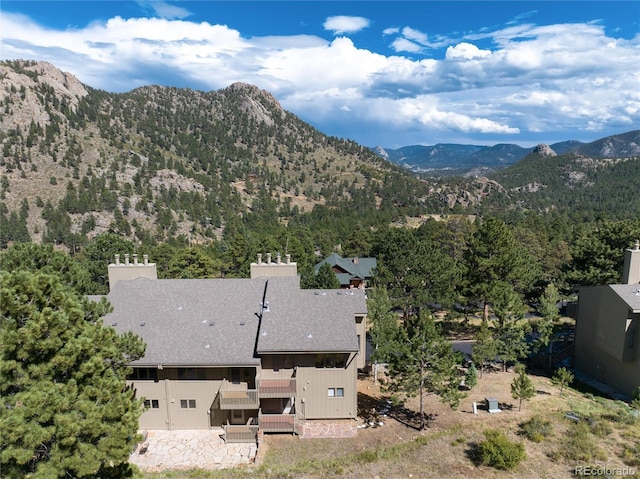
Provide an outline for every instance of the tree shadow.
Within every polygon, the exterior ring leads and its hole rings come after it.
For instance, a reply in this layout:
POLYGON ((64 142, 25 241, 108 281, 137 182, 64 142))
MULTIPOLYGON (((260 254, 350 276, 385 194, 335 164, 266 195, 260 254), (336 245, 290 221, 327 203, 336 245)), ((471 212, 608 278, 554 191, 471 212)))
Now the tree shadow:
MULTIPOLYGON (((362 392, 358 392, 358 416, 362 418, 366 424, 371 424, 374 426, 384 421, 385 417, 393 419, 407 427, 411 428, 415 430, 420 430, 420 418, 419 413, 403 406, 392 405, 388 399, 374 397, 362 392)), ((430 427, 436 419, 437 414, 425 414, 425 421, 426 427, 430 427)))

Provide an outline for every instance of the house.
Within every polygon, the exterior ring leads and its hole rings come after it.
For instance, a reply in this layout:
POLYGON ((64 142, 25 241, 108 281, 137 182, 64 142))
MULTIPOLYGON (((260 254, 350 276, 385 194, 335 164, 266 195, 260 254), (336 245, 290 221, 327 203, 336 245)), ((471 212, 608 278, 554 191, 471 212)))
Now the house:
POLYGON ((275 432, 296 433, 303 437, 338 437, 356 434, 357 400, 357 370, 364 365, 364 331, 367 313, 365 292, 361 290, 304 290, 300 288, 296 265, 289 259, 272 261, 269 254, 265 263, 261 257, 251 265, 252 279, 155 279, 152 271, 156 267, 145 258, 144 263, 117 260, 108 267, 113 286, 107 297, 114 309, 103 320, 120 333, 130 331, 142 337, 147 345, 144 357, 132 363, 133 373, 128 381, 139 397, 144 397, 147 408, 140 418, 140 429, 204 429, 223 426, 227 440, 255 440, 256 434, 275 432))
POLYGON ((376 258, 360 258, 356 257, 350 258, 343 258, 339 255, 334 253, 319 263, 315 265, 314 269, 316 274, 324 263, 328 263, 331 267, 339 281, 342 288, 365 288, 367 281, 371 280, 374 271, 377 266, 377 262, 376 258))
POLYGON ((629 396, 640 386, 640 246, 637 240, 635 245, 625 251, 623 275, 621 284, 580 288, 577 308, 574 363, 576 369, 588 374, 597 380, 612 387, 629 396))

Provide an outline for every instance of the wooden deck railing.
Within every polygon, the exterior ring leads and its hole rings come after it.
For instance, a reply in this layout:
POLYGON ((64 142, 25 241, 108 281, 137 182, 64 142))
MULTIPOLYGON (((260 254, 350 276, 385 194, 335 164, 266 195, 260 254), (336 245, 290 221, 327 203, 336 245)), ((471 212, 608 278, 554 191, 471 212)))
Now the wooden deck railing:
POLYGON ((258 379, 258 390, 260 398, 277 398, 296 397, 296 378, 285 378, 283 379, 258 379))
POLYGON ((226 443, 253 443, 257 442, 257 434, 260 427, 256 424, 252 424, 250 419, 250 422, 244 425, 232 425, 227 423, 224 427, 224 439, 226 443))
POLYGON ((264 414, 260 411, 258 417, 260 430, 266 433, 292 433, 296 432, 295 427, 295 416, 292 414, 264 414))
POLYGON ((218 394, 218 402, 220 409, 232 410, 235 409, 259 409, 259 401, 258 390, 254 389, 243 389, 235 387, 230 387, 227 381, 224 380, 218 394))

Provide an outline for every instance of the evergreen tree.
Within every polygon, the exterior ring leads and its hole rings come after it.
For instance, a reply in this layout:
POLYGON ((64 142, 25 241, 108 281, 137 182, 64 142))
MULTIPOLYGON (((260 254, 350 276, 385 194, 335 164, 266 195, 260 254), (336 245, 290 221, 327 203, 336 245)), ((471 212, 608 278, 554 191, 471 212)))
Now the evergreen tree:
POLYGON ((553 283, 549 283, 541 296, 539 302, 538 312, 542 315, 542 319, 537 323, 536 328, 539 335, 535 347, 539 350, 547 347, 551 341, 554 326, 558 320, 560 316, 558 305, 560 298, 558 290, 553 283))
POLYGON ((419 429, 423 430, 427 424, 424 412, 424 400, 427 394, 436 394, 453 408, 457 407, 462 396, 459 390, 459 379, 457 369, 460 359, 459 354, 453 351, 451 343, 444 339, 438 330, 432 316, 423 311, 421 314, 412 316, 406 320, 404 328, 400 326, 395 336, 394 351, 387 356, 391 380, 390 389, 401 394, 409 396, 419 396, 419 429))
POLYGON ((571 260, 566 267, 566 280, 570 288, 576 285, 588 286, 593 285, 603 285, 616 283, 620 282, 624 259, 624 249, 630 247, 636 239, 640 238, 640 219, 613 222, 605 221, 590 225, 578 233, 571 247, 571 260))
POLYGON ((90 294, 107 294, 108 290, 108 264, 114 260, 114 254, 131 254, 135 251, 133 243, 125 238, 113 233, 106 233, 97 236, 90 241, 81 251, 78 256, 80 260, 80 264, 88 271, 91 281, 90 294))
POLYGON ((495 297, 494 311, 496 316, 494 332, 494 339, 496 340, 497 356, 503 363, 503 370, 506 371, 508 362, 514 362, 526 356, 529 352, 529 348, 525 338, 530 329, 529 324, 522 321, 526 310, 526 306, 516 292, 506 286, 497 293, 495 297))
POLYGON ((485 364, 496 359, 497 353, 497 344, 487 322, 483 321, 475 337, 475 342, 472 349, 472 361, 480 366, 480 376, 482 379, 484 371, 485 364))
POLYGON ((560 395, 562 398, 564 388, 568 386, 573 382, 574 376, 572 372, 564 367, 561 367, 555 372, 552 378, 552 384, 560 388, 560 395))
POLYGON ((374 381, 377 381, 378 365, 387 361, 390 356, 395 352, 395 344, 399 330, 397 316, 392 310, 392 304, 387 291, 383 286, 372 289, 367 300, 368 318, 372 325, 370 331, 372 342, 375 348, 372 355, 374 374, 374 381))
POLYGON ((538 275, 538 267, 527 251, 520 247, 513 235, 504 222, 494 218, 488 218, 481 223, 471 237, 464 256, 466 268, 466 286, 467 294, 470 299, 480 301, 483 306, 483 317, 486 322, 489 317, 489 305, 494 302, 505 288, 512 290, 520 294, 526 292, 538 275))
POLYGON ((328 263, 323 263, 315 276, 314 288, 321 289, 340 289, 340 283, 335 273, 331 267, 328 263))
POLYGON ((24 243, 16 243, 4 251, 0 252, 0 270, 15 272, 20 270, 34 273, 39 272, 57 275, 62 283, 73 288, 78 293, 86 294, 90 293, 90 279, 87 271, 83 269, 79 263, 63 252, 54 249, 52 245, 48 244, 24 243))
POLYGON ((469 389, 473 389, 477 384, 478 378, 477 368, 476 368, 474 363, 472 363, 469 367, 465 376, 465 384, 469 389))
POLYGON ((1 445, 0 456, 3 478, 87 478, 129 477, 132 472, 128 463, 129 454, 137 440, 136 433, 142 404, 126 386, 125 378, 130 371, 126 364, 143 356, 145 344, 133 334, 118 336, 113 328, 105 327, 99 318, 110 309, 106 301, 94 303, 62 284, 56 276, 21 271, 14 273, 0 272, 0 318, 1 323, 0 338, 0 429, 1 445))
POLYGON ((519 365, 516 369, 517 375, 511 383, 511 393, 513 398, 519 400, 519 410, 520 412, 523 400, 527 400, 532 398, 536 395, 536 390, 534 385, 530 378, 527 375, 523 366, 519 365))

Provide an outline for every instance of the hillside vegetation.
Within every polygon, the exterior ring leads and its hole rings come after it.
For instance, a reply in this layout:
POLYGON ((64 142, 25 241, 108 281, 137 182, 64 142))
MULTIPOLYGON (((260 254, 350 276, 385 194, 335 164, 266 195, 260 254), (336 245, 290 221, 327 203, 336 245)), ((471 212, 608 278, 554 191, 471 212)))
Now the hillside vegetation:
MULTIPOLYGON (((275 230, 281 225, 305 225, 315 231, 320 226, 336 245, 346 239, 342 233, 356 225, 375 228, 392 222, 405 224, 408 218, 423 218, 427 215, 488 214, 510 218, 531 212, 550 212, 561 217, 626 219, 637 215, 639 178, 629 172, 637 168, 639 159, 611 160, 563 156, 548 160, 543 170, 527 159, 490 178, 422 178, 384 159, 353 141, 326 136, 281 107, 272 95, 253 86, 238 83, 221 90, 208 92, 155 86, 142 87, 119 95, 94 89, 45 62, 7 61, 0 63, 0 243, 30 240, 63 245, 73 250, 99 234, 112 232, 138 243, 176 241, 181 244, 203 243, 245 230, 275 230)), ((637 138, 619 135, 597 151, 632 151, 637 138)))

